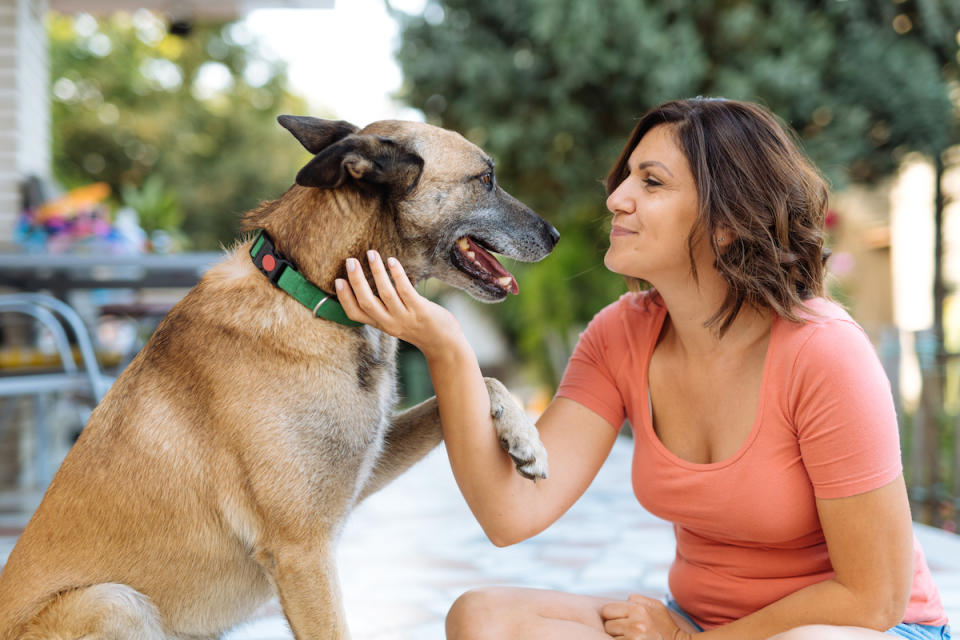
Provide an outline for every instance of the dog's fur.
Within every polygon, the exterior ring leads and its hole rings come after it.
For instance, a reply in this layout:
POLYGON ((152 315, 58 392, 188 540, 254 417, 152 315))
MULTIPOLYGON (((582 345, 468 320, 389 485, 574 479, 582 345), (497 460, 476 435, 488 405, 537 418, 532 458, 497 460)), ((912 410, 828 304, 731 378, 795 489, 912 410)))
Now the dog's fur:
MULTIPOLYGON (((276 593, 296 638, 347 638, 332 552, 343 522, 355 504, 393 479, 439 443, 441 436, 435 398, 395 415, 395 339, 370 327, 349 327, 313 317, 311 311, 271 284, 250 260, 250 240, 236 245, 165 318, 150 341, 113 385, 62 465, 0 576, 0 640, 144 639, 149 640, 217 638, 276 593)), ((373 248, 398 258, 414 281, 434 276, 487 302, 506 297, 502 286, 457 267, 456 239, 466 236, 514 259, 530 261, 546 257, 559 237, 555 229, 491 182, 492 164, 484 152, 453 132, 419 123, 381 121, 359 131, 349 123, 283 116, 279 120, 314 156, 282 198, 263 204, 245 217, 246 230, 265 229, 285 256, 309 279, 328 292, 344 273, 344 260, 373 248)), ((487 380, 497 431, 521 473, 530 477, 546 476, 546 455, 534 428, 498 382, 487 380)))

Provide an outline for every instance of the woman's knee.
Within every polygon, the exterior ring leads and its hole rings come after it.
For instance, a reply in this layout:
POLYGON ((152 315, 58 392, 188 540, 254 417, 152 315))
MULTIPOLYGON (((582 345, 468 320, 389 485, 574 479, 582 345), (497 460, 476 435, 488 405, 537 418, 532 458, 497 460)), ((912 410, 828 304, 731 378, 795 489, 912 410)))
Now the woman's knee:
POLYGON ((806 625, 804 626, 796 627, 787 631, 768 638, 768 640, 829 640, 835 636, 836 627, 825 625, 806 625))
POLYGON ((475 640, 501 637, 500 629, 508 615, 509 600, 505 597, 505 589, 494 588, 473 589, 464 593, 453 603, 446 617, 446 635, 449 640, 475 640))

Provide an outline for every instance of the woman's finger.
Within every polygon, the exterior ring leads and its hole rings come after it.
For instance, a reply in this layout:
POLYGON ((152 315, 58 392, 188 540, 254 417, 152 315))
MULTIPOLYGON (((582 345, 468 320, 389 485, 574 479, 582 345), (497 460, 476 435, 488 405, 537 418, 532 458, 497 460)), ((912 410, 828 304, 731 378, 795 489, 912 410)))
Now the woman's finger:
POLYGON ((397 293, 401 301, 408 307, 419 300, 420 296, 416 289, 409 279, 402 265, 396 258, 391 257, 386 261, 395 284, 397 293))
POLYGON ((626 631, 626 619, 619 619, 607 620, 604 624, 604 631, 609 635, 615 637, 621 637, 625 635, 626 631))
POLYGON ((371 289, 359 261, 353 258, 348 258, 346 264, 347 276, 360 309, 373 319, 380 323, 387 318, 387 311, 383 304, 371 289))
POLYGON ((366 313, 361 310, 357 302, 349 282, 339 278, 335 280, 335 284, 337 299, 350 319, 359 322, 370 325, 373 321, 366 313))
POLYGON ((630 607, 628 603, 623 601, 614 601, 603 606, 601 610, 601 616, 607 620, 627 617, 630 607))
POLYGON ((398 314, 406 311, 405 306, 395 290, 388 273, 378 252, 372 250, 367 252, 368 261, 374 280, 379 298, 386 308, 392 314, 398 314))

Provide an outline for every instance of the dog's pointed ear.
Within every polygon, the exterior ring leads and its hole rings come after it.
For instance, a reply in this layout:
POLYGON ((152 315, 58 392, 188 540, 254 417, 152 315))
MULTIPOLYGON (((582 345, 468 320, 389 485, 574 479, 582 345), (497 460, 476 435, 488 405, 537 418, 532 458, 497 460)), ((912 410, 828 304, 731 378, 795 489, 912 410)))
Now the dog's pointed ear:
POLYGON ((280 125, 287 129, 309 152, 316 154, 333 144, 358 130, 357 126, 342 120, 326 120, 304 116, 280 115, 277 119, 280 125))
POLYGON ((373 135, 351 135, 319 152, 306 166, 301 169, 296 178, 297 185, 322 188, 338 188, 349 180, 368 186, 388 189, 393 193, 403 193, 412 189, 417 183, 422 172, 424 161, 420 155, 392 139, 373 135))

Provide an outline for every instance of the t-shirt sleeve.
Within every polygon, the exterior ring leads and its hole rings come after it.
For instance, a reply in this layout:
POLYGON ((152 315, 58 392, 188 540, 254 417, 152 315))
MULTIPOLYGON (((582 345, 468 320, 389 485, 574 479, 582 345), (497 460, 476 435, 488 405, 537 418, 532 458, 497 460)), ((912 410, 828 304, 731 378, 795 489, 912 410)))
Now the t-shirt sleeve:
POLYGON ((604 309, 594 317, 580 336, 557 391, 556 396, 571 399, 600 415, 616 429, 620 428, 625 418, 625 405, 621 392, 616 382, 619 365, 622 361, 627 345, 618 313, 619 303, 614 303, 604 309))
POLYGON ((791 393, 793 415, 803 461, 817 497, 823 499, 847 497, 882 487, 895 479, 902 471, 902 466, 897 419, 889 382, 872 345, 861 328, 849 320, 832 320, 817 326, 798 353, 794 368, 791 393))

